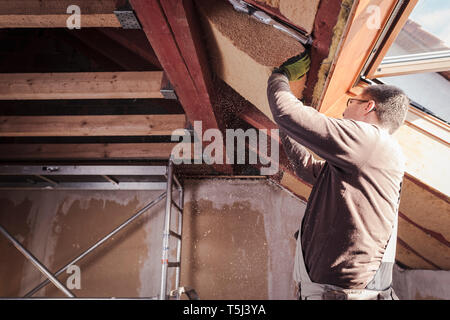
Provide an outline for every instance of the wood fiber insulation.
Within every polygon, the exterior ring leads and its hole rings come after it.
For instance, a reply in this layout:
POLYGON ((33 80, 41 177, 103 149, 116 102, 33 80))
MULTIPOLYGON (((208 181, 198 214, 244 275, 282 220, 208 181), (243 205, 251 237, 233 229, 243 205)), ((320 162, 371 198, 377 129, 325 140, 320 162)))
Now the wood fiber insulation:
MULTIPOLYGON (((342 0, 336 22, 328 17, 327 13, 322 13, 316 22, 318 26, 323 26, 324 33, 322 35, 320 29, 316 28, 315 38, 320 39, 327 39, 330 35, 326 30, 330 28, 330 24, 335 23, 332 28, 330 45, 324 46, 325 40, 321 43, 317 42, 311 51, 311 55, 316 54, 320 56, 326 53, 326 49, 328 52, 327 57, 322 60, 318 71, 313 75, 318 78, 316 79, 314 87, 309 87, 307 91, 312 91, 312 100, 311 105, 314 107, 320 107, 322 103, 329 82, 333 73, 334 64, 340 49, 347 24, 351 13, 354 0, 342 0)), ((309 93, 304 92, 307 96, 309 93)))
MULTIPOLYGON (((270 26, 265 25, 242 13, 236 12, 229 2, 222 0, 195 0, 201 18, 206 39, 211 66, 216 74, 220 78, 247 100, 249 101, 271 119, 273 120, 267 100, 267 81, 274 67, 278 66, 291 57, 299 54, 305 50, 299 42, 270 26)), ((295 95, 300 98, 303 90, 306 77, 302 77, 301 81, 291 82, 291 88, 295 95)))
POLYGON ((311 33, 313 29, 314 22, 316 14, 320 0, 253 0, 255 1, 264 4, 279 10, 281 14, 291 21, 294 24, 298 26, 303 28, 306 32, 311 33))

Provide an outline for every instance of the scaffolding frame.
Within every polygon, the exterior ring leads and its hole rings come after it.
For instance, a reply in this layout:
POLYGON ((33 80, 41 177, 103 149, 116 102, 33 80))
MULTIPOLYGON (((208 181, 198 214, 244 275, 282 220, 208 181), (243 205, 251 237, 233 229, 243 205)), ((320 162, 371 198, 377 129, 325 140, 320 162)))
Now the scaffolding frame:
POLYGON ((54 273, 50 272, 44 265, 3 227, 0 224, 0 233, 22 253, 47 279, 28 292, 23 298, 0 298, 2 300, 20 300, 24 299, 41 300, 61 300, 66 298, 33 298, 32 296, 51 282, 70 299, 80 299, 84 300, 97 299, 117 299, 115 298, 78 298, 63 284, 56 278, 69 267, 82 259, 124 228, 130 224, 156 204, 165 199, 165 209, 161 266, 161 282, 158 296, 147 298, 125 298, 139 300, 148 299, 153 300, 180 299, 183 293, 187 295, 189 299, 199 299, 194 289, 180 286, 182 235, 183 222, 184 194, 183 187, 174 172, 172 159, 169 159, 168 166, 144 165, 76 165, 72 166, 64 165, 40 166, 6 165, 0 166, 0 189, 17 190, 74 190, 78 189, 85 190, 164 190, 161 194, 138 211, 106 235, 54 273), (101 177, 102 181, 67 182, 67 178, 72 176, 101 177), (175 288, 168 291, 168 268, 175 268, 175 288), (170 261, 170 237, 174 237, 176 241, 176 256, 174 261, 170 261), (171 230, 172 210, 173 206, 177 212, 177 231, 171 230), (177 204, 173 199, 172 194, 174 187, 179 193, 179 200, 177 204), (135 181, 129 181, 131 177, 140 177, 135 181), (25 178, 25 181, 16 181, 18 177, 25 178), (58 178, 66 177, 65 181, 58 178), (143 176, 148 178, 143 180, 143 176), (126 181, 122 181, 124 176, 126 181))

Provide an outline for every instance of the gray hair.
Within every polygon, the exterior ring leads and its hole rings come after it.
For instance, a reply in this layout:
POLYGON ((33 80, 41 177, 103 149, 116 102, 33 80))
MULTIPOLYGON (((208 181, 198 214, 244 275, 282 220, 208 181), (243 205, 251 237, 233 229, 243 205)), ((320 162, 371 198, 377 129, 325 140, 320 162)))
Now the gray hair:
POLYGON ((409 104, 409 100, 405 93, 402 90, 395 86, 382 84, 374 85, 365 88, 363 92, 364 95, 374 100, 376 105, 376 111, 375 111, 382 126, 388 129, 391 134, 397 130, 403 123, 406 117, 409 104))

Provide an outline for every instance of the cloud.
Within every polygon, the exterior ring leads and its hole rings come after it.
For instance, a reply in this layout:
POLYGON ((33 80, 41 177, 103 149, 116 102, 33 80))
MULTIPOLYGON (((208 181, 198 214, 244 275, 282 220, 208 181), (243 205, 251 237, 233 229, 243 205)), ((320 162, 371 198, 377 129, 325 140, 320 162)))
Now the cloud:
POLYGON ((424 29, 440 38, 442 40, 450 47, 450 26, 448 22, 450 18, 450 8, 446 8, 430 13, 424 14, 420 14, 420 11, 416 11, 412 16, 411 14, 411 19, 420 24, 424 29))

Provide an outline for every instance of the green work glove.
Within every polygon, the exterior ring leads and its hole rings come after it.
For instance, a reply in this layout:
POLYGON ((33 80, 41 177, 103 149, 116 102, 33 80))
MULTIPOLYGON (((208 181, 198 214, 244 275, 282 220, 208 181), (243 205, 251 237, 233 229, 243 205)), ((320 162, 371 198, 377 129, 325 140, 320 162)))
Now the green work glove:
POLYGON ((308 72, 310 68, 310 58, 306 51, 301 54, 290 58, 279 67, 279 70, 283 71, 286 75, 290 81, 294 81, 298 80, 304 76, 308 72))

